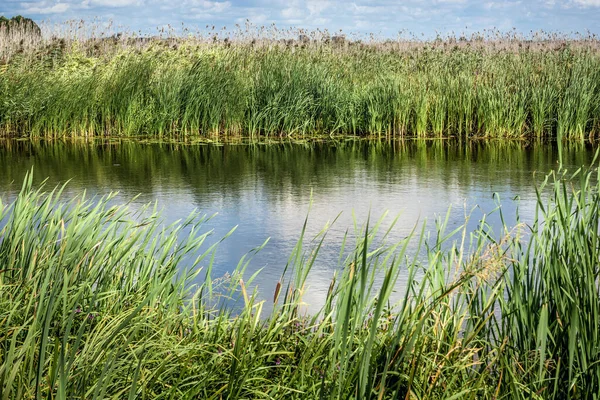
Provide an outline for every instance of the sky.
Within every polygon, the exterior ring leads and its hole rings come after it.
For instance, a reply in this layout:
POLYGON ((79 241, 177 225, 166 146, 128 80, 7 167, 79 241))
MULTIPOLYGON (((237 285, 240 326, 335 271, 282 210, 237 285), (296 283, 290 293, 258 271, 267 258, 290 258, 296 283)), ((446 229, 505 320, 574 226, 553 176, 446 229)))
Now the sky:
POLYGON ((112 23, 113 30, 119 30, 152 34, 169 25, 178 29, 184 26, 193 31, 206 29, 206 25, 235 30, 236 23, 244 27, 248 20, 256 27, 274 25, 282 30, 291 27, 310 30, 327 29, 331 32, 342 31, 349 35, 355 33, 361 35, 371 34, 383 38, 394 38, 401 34, 428 38, 452 33, 459 35, 493 29, 505 32, 515 29, 526 36, 531 31, 542 31, 569 34, 575 32, 600 34, 600 0, 414 0, 398 1, 286 0, 181 0, 177 1, 157 0, 0 0, 0 14, 8 17, 22 15, 50 25, 70 20, 94 21, 100 25, 112 23))

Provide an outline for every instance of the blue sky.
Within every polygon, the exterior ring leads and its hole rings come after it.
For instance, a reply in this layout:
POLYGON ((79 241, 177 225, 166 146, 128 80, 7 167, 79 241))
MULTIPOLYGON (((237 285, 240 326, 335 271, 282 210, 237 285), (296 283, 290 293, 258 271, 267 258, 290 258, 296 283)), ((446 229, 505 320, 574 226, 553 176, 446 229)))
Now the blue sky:
POLYGON ((207 24, 232 29, 238 24, 244 24, 247 18, 256 26, 276 24, 278 28, 293 27, 311 29, 326 28, 333 32, 341 29, 346 33, 373 33, 380 37, 396 37, 400 31, 431 37, 438 33, 468 33, 495 28, 503 32, 515 28, 522 33, 541 30, 565 33, 589 31, 600 35, 600 0, 496 0, 492 1, 462 0, 350 1, 334 0, 249 0, 181 0, 177 1, 157 0, 0 0, 0 14, 9 17, 20 14, 38 21, 58 22, 75 19, 100 20, 100 24, 112 21, 119 29, 151 33, 168 24, 178 27, 182 24, 191 29, 204 29, 207 24))

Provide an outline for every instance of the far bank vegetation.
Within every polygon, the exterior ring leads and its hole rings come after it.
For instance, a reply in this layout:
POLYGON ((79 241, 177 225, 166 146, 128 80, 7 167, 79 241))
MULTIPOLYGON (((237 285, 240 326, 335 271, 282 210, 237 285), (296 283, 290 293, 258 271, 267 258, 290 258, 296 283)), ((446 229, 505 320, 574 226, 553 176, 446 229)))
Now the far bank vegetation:
POLYGON ((116 34, 82 22, 42 29, 42 36, 20 24, 21 29, 8 29, 8 24, 0 25, 0 132, 6 136, 154 136, 176 138, 208 136, 276 136, 355 135, 440 137, 539 138, 587 140, 600 133, 600 46, 596 36, 565 37, 541 32, 524 37, 514 33, 485 32, 468 36, 451 36, 425 41, 411 36, 389 41, 322 31, 310 32, 246 26, 231 32, 209 27, 203 32, 161 30, 154 37, 130 33, 116 34))

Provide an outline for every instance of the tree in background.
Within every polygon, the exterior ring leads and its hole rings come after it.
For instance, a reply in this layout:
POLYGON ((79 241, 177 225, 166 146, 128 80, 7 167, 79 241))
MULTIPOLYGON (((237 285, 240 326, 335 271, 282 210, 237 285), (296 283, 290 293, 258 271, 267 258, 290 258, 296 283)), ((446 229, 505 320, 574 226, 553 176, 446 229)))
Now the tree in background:
POLYGON ((33 34, 37 36, 41 36, 41 31, 39 27, 32 19, 28 18, 19 15, 9 19, 3 16, 0 16, 0 30, 6 30, 7 33, 14 29, 33 34))

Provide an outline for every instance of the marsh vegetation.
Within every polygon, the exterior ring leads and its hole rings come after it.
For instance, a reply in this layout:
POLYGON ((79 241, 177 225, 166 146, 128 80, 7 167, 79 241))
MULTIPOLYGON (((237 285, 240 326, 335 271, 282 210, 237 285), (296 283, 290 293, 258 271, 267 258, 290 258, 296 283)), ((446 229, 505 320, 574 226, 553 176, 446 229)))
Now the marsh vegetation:
POLYGON ((380 40, 365 38, 359 40, 317 32, 265 30, 212 31, 175 36, 137 37, 133 35, 108 35, 81 25, 44 38, 13 30, 0 35, 0 130, 6 136, 145 136, 181 139, 212 136, 271 136, 360 135, 438 137, 551 138, 583 140, 597 136, 600 126, 600 54, 596 37, 567 38, 541 34, 526 38, 514 34, 440 38, 428 42, 414 39, 380 40))
POLYGON ((83 23, 54 36, 0 20, 0 136, 33 138, 102 137, 104 141, 4 141, 0 150, 0 177, 9 181, 36 162, 54 182, 81 175, 91 190, 121 185, 136 193, 151 194, 166 181, 186 190, 170 191, 166 200, 178 209, 216 194, 221 207, 229 196, 241 213, 258 214, 238 201, 261 193, 291 209, 316 186, 327 203, 354 204, 369 182, 386 189, 372 192, 399 202, 398 192, 418 183, 418 171, 437 207, 456 187, 480 179, 494 209, 464 216, 458 224, 449 211, 432 224, 416 223, 400 236, 393 234, 397 219, 354 218, 354 231, 333 232, 331 225, 312 233, 303 217, 295 242, 267 294, 256 286, 261 274, 249 262, 267 249, 259 244, 225 274, 216 266, 225 242, 211 235, 210 218, 195 212, 175 223, 157 211, 157 203, 144 206, 115 194, 96 198, 61 186, 45 188, 28 172, 20 189, 0 198, 0 398, 5 399, 205 398, 390 399, 466 398, 597 399, 600 392, 600 285, 600 194, 598 167, 565 170, 568 160, 577 165, 597 165, 583 143, 558 144, 559 168, 540 180, 523 171, 556 168, 555 148, 548 145, 533 152, 515 142, 435 141, 384 140, 366 143, 356 140, 267 144, 244 146, 188 146, 163 140, 198 141, 209 139, 341 136, 537 139, 586 141, 600 133, 600 46, 596 37, 533 36, 525 39, 515 34, 436 39, 432 41, 356 39, 322 32, 263 30, 141 37, 90 32, 83 23), (534 181, 526 218, 486 190, 501 181, 509 195, 534 181), (311 282, 324 282, 325 291, 316 311, 307 312, 311 282), (333 236, 339 250, 328 269, 318 271, 328 238, 333 236), (349 197, 338 196, 341 170, 347 172, 349 197), (153 146, 119 141, 124 137, 157 139, 153 146), (447 169, 455 161, 459 172, 447 169), (507 164, 519 172, 510 176, 507 164))
POLYGON ((151 208, 134 212, 125 205, 109 205, 109 198, 91 200, 82 195, 71 199, 62 197, 60 187, 46 193, 32 188, 30 175, 14 203, 0 206, 0 336, 0 386, 3 398, 297 398, 595 398, 600 390, 600 371, 597 341, 600 313, 598 270, 600 206, 597 169, 551 173, 539 188, 535 222, 492 231, 483 217, 474 233, 463 227, 449 229, 444 218, 439 220, 436 233, 426 237, 418 225, 409 237, 393 242, 376 233, 381 221, 366 221, 353 244, 348 237, 343 242, 351 250, 331 280, 325 304, 319 313, 306 315, 301 312, 305 284, 327 228, 307 247, 304 229, 270 300, 261 300, 248 289, 253 278, 244 274, 245 260, 227 278, 211 276, 211 260, 217 246, 202 249, 207 233, 202 230, 203 216, 193 215, 183 222, 165 227, 151 208), (400 272, 408 271, 409 283, 399 302, 390 300, 400 272), (243 306, 236 310, 214 299, 221 296, 237 298, 243 306), (426 254, 425 260, 407 249, 413 240, 426 254), (180 262, 192 253, 195 261, 182 270, 180 262), (205 278, 199 286, 190 285, 199 276, 205 278), (384 279, 374 286, 376 275, 384 279))

